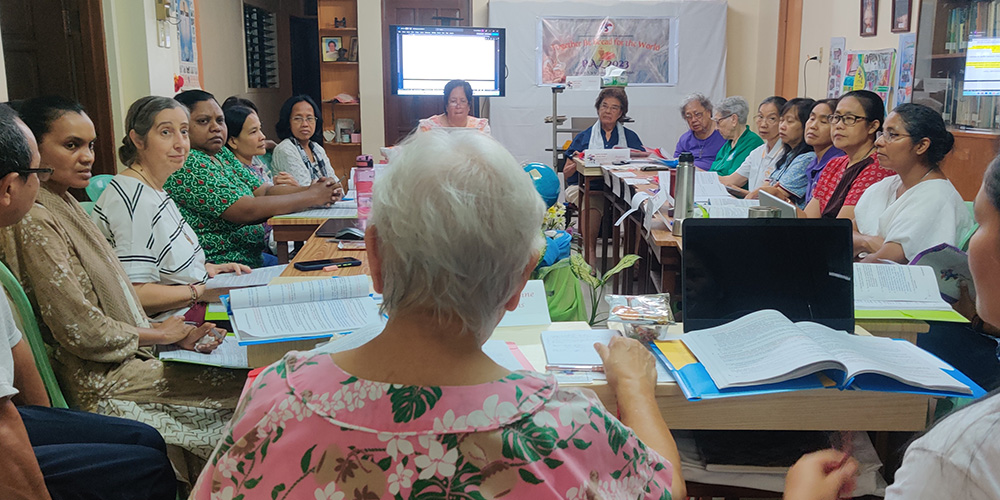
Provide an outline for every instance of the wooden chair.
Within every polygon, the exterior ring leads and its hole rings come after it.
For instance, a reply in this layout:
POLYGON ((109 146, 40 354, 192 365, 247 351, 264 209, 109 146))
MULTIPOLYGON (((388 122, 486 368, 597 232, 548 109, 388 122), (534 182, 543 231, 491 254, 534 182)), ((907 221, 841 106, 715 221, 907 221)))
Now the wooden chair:
POLYGON ((45 344, 43 340, 31 305, 20 284, 4 263, 0 262, 0 283, 6 291, 15 310, 20 319, 21 332, 27 340, 32 352, 35 363, 49 396, 51 406, 58 408, 69 408, 62 393, 49 360, 45 344))

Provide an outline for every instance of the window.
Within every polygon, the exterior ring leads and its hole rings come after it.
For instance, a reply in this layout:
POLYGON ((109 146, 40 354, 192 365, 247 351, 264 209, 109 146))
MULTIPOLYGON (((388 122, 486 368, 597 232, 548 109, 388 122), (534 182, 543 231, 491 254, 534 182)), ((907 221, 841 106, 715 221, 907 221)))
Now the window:
POLYGON ((244 5, 244 20, 247 66, 247 80, 249 88, 278 88, 277 40, 274 14, 263 9, 248 5, 244 5))

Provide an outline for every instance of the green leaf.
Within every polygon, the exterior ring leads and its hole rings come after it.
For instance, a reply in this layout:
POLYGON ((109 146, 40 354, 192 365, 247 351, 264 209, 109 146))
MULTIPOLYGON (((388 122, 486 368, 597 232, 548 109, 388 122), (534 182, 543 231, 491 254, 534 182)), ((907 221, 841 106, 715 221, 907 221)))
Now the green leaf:
POLYGON ((390 396, 390 400, 392 404, 393 418, 395 423, 406 423, 418 418, 433 408, 442 395, 442 390, 438 387, 405 386, 399 387, 392 386, 387 392, 390 396))
POLYGON ((233 500, 244 500, 245 496, 244 494, 240 494, 233 498, 233 500))
POLYGON ((562 461, 550 458, 546 458, 542 460, 550 469, 554 469, 558 467, 564 463, 562 461))
POLYGON ((618 264, 606 272, 601 279, 601 284, 605 283, 610 278, 619 272, 634 265, 640 258, 638 255, 633 254, 629 254, 622 257, 618 264))
POLYGON ((654 466, 654 471, 658 472, 665 469, 666 468, 664 464, 661 462, 657 462, 654 466))
POLYGON ((593 443, 578 438, 574 438, 573 443, 576 448, 580 450, 585 450, 593 443))
POLYGON ((236 468, 238 472, 240 472, 242 475, 244 472, 244 463, 245 462, 239 461, 236 468))
POLYGON ((284 483, 280 483, 273 488, 271 492, 271 496, 272 500, 276 500, 279 494, 286 489, 286 485, 284 483))
POLYGON ((244 459, 247 460, 253 461, 255 458, 255 452, 253 451, 251 451, 244 456, 244 459))
POLYGON ((515 397, 516 401, 520 402, 523 396, 523 392, 520 386, 517 386, 515 390, 515 397))
POLYGON ((268 448, 270 443, 271 443, 271 439, 272 438, 268 437, 263 444, 260 449, 261 456, 262 462, 265 457, 266 457, 268 448))
POLYGON ((352 376, 347 379, 341 382, 341 385, 349 385, 355 383, 358 379, 357 377, 353 376, 352 376))
POLYGON ((278 426, 275 432, 275 436, 272 442, 277 442, 279 438, 283 435, 283 427, 278 426))
POLYGON ((517 470, 521 479, 530 484, 540 484, 544 481, 536 476, 527 469, 522 468, 517 470))
POLYGON ((248 489, 252 489, 256 487, 259 483, 261 480, 263 476, 259 476, 259 477, 247 480, 244 484, 244 486, 248 489))
POLYGON ((624 425, 615 419, 612 419, 606 412, 604 415, 605 430, 608 437, 608 441, 613 453, 617 454, 626 443, 628 438, 628 432, 624 425))
POLYGON ((585 260, 582 255, 575 253, 570 256, 571 269, 573 273, 578 279, 582 280, 590 286, 595 289, 601 286, 601 282, 597 277, 593 275, 593 269, 585 260))
POLYGON ((558 434, 555 429, 536 425, 532 420, 524 420, 518 425, 504 428, 502 435, 502 453, 504 457, 511 459, 519 459, 528 462, 535 462, 550 454, 555 447, 558 439, 558 434))
POLYGON ((392 458, 391 457, 387 457, 382 460, 381 459, 378 463, 379 468, 383 470, 383 471, 387 471, 390 467, 392 462, 392 458))
POLYGON ((287 374, 286 369, 287 371, 286 363, 282 362, 277 365, 276 370, 279 376, 283 379, 287 377, 287 374))
POLYGON ((304 475, 310 469, 312 452, 318 446, 313 444, 303 455, 300 462, 301 471, 304 475))
POLYGON ((616 480, 619 479, 622 473, 622 471, 620 470, 615 470, 617 471, 613 471, 610 475, 612 478, 616 480))
POLYGON ((557 443, 557 447, 560 449, 564 449, 568 448, 568 442, 565 440, 559 440, 557 443))

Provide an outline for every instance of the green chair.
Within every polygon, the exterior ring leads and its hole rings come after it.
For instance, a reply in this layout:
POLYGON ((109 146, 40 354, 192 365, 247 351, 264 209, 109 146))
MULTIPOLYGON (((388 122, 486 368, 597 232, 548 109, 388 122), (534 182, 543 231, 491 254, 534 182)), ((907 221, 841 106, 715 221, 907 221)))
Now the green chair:
POLYGON ((29 301, 20 284, 4 263, 0 262, 0 282, 8 294, 19 317, 23 335, 27 340, 31 349, 35 363, 49 396, 51 406, 59 408, 69 408, 60 388, 48 358, 45 344, 41 336, 35 316, 29 301))
POLYGON ((107 186, 114 177, 113 175, 107 174, 101 174, 92 177, 88 185, 85 190, 90 200, 96 202, 107 186))
POLYGON ((97 202, 91 201, 82 201, 84 202, 79 202, 82 208, 85 210, 88 215, 91 214, 96 203, 97 202))
POLYGON ((974 222, 972 226, 969 230, 959 241, 959 248, 964 251, 968 251, 968 247, 970 239, 979 227, 979 225, 974 219, 974 202, 965 201, 965 203, 970 213, 973 217, 974 222))

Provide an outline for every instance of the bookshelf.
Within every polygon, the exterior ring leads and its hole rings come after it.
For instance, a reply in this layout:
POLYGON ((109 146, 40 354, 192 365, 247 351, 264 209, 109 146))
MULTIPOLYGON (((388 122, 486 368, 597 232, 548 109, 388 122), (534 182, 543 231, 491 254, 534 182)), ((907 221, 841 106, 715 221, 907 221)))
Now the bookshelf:
POLYGON ((965 200, 973 201, 981 183, 985 168, 996 152, 996 143, 1000 133, 1000 96, 988 95, 966 95, 966 59, 969 39, 1000 37, 1000 0, 922 0, 917 39, 913 102, 927 105, 939 110, 955 136, 955 147, 942 164, 942 170, 951 180, 965 200))
POLYGON ((348 119, 353 121, 353 128, 356 133, 361 133, 361 99, 359 81, 359 66, 357 57, 350 57, 352 39, 356 41, 358 34, 358 15, 357 2, 362 0, 318 0, 317 9, 317 21, 320 38, 339 37, 343 48, 347 49, 347 60, 325 61, 320 62, 321 90, 324 131, 335 131, 334 140, 324 140, 324 147, 334 169, 345 185, 351 168, 355 165, 355 160, 362 150, 360 142, 343 142, 340 131, 336 129, 338 119, 348 119), (357 102, 349 103, 334 102, 334 99, 341 94, 346 94, 354 98, 357 102))

